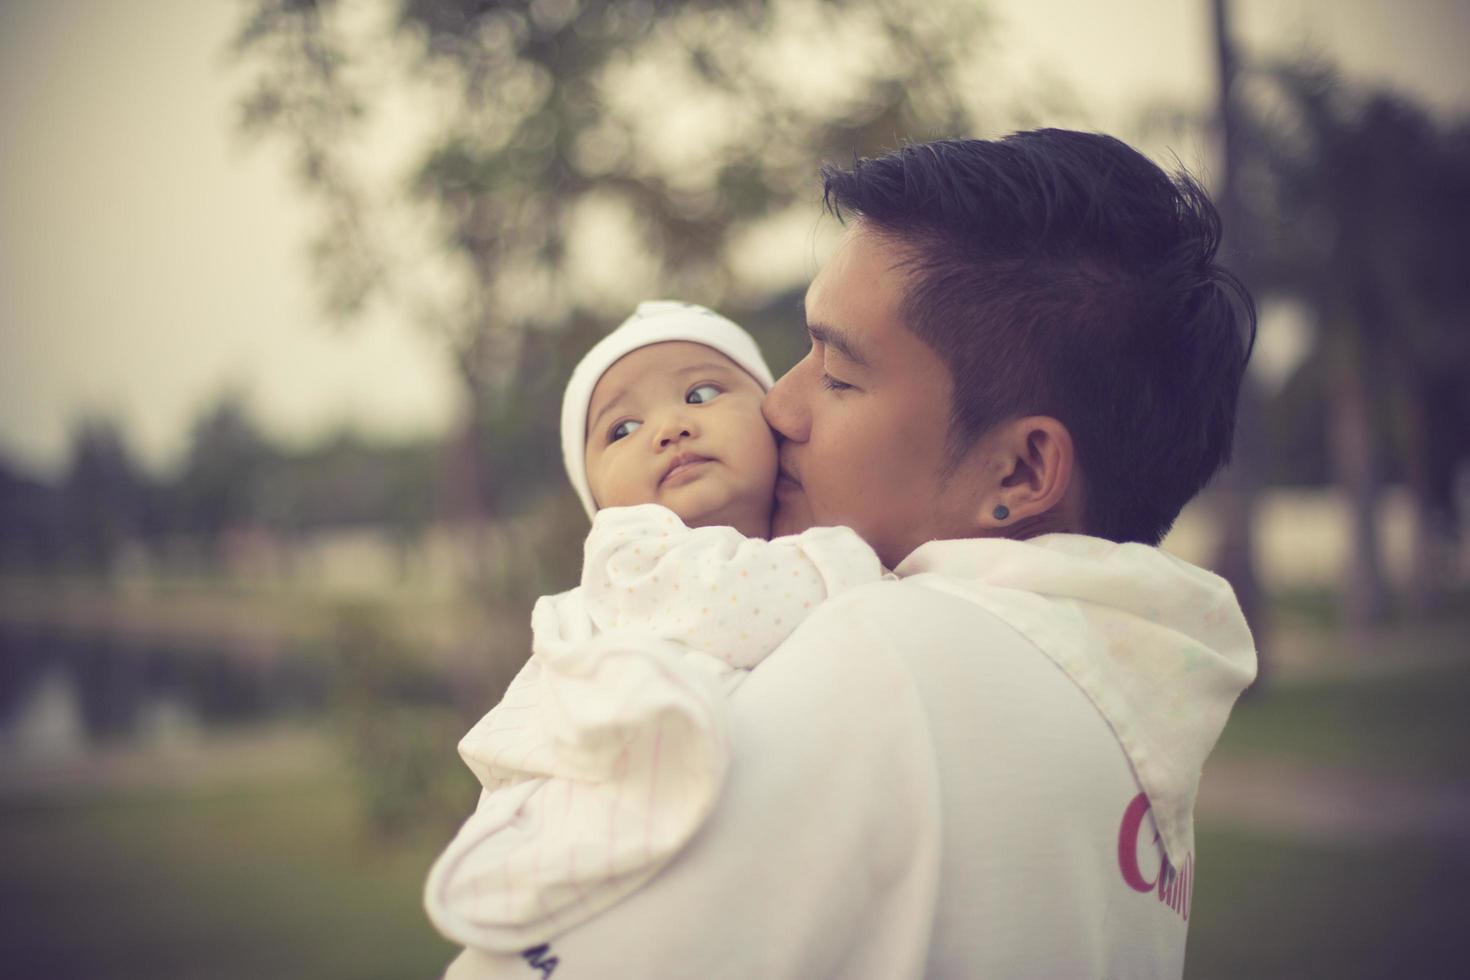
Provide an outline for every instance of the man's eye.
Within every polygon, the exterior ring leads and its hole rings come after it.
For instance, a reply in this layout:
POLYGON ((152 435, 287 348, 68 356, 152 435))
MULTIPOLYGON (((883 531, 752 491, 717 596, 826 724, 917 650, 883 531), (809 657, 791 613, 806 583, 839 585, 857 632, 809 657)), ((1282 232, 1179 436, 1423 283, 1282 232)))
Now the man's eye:
POLYGON ((709 402, 723 392, 718 386, 711 384, 702 384, 690 390, 686 395, 686 403, 693 404, 703 404, 709 402))
POLYGON ((848 390, 853 388, 853 385, 840 381, 824 372, 821 376, 820 381, 823 387, 829 390, 836 391, 848 390))
POLYGON ((635 429, 639 427, 642 423, 636 420, 624 420, 615 424, 609 432, 609 442, 614 442, 632 433, 635 429))

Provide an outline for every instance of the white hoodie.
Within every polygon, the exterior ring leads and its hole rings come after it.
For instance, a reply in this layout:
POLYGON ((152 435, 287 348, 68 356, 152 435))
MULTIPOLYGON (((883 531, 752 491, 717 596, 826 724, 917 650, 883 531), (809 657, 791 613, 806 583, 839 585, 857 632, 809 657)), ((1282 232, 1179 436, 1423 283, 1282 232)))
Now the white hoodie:
POLYGON ((1191 817, 1200 770, 1237 696, 1254 676, 1255 658, 1248 630, 1226 582, 1152 548, 1051 534, 1025 543, 998 539, 932 542, 919 548, 895 570, 904 579, 867 585, 829 601, 749 676, 728 702, 732 762, 724 794, 702 830, 664 871, 629 898, 548 944, 514 956, 469 951, 452 965, 449 977, 935 977, 1179 977, 1195 866, 1191 817))

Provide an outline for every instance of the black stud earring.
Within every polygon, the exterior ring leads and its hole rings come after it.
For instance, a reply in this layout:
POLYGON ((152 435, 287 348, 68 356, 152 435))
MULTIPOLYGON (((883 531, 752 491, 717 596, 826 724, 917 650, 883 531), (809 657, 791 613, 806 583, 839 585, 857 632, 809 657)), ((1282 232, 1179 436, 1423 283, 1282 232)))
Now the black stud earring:
POLYGON ((1005 505, 1001 504, 995 507, 993 513, 994 518, 998 521, 1004 521, 1009 517, 1010 511, 1005 505))

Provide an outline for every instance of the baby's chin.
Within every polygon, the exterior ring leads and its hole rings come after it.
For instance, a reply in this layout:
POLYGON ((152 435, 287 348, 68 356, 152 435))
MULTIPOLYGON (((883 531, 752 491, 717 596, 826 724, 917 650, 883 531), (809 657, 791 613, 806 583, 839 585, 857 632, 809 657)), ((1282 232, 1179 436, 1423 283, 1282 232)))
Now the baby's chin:
POLYGON ((700 506, 694 501, 686 502, 673 501, 666 504, 688 527, 731 526, 747 537, 769 539, 771 532, 771 522, 774 509, 774 497, 755 500, 731 500, 718 507, 700 506))

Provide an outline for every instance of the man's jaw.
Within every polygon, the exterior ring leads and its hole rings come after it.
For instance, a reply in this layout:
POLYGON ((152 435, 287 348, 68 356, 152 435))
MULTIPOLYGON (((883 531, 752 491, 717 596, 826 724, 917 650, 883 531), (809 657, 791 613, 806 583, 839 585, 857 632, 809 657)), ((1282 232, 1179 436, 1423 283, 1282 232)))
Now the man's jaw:
POLYGON ((808 499, 801 484, 784 467, 778 473, 774 496, 775 500, 772 515, 772 536, 781 536, 801 533, 815 525, 808 499))
POLYGON ((791 462, 783 453, 778 458, 778 468, 774 491, 774 502, 771 521, 771 533, 773 537, 800 533, 813 525, 802 484, 791 462))
POLYGON ((797 470, 785 453, 778 455, 778 470, 775 490, 778 497, 782 494, 783 490, 788 493, 799 492, 803 489, 797 470))

